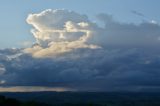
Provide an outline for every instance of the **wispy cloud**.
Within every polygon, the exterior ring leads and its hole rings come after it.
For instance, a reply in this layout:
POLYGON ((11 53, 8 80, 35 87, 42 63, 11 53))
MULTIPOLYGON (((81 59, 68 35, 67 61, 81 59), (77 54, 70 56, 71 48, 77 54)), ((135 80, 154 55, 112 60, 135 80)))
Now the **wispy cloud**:
POLYGON ((135 10, 133 10, 130 12, 138 16, 144 17, 146 16, 142 13, 135 10))

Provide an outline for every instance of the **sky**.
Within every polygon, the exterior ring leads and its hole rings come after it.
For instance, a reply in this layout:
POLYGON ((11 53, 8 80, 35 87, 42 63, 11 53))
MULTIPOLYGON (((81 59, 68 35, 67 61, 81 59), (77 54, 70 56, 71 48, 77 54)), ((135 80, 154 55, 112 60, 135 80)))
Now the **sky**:
POLYGON ((15 92, 52 91, 124 91, 139 92, 143 91, 152 92, 160 92, 160 54, 159 46, 160 44, 160 16, 158 13, 160 1, 156 0, 110 0, 88 0, 84 1, 76 0, 40 0, 36 1, 32 0, 25 1, 21 0, 16 0, 12 1, 6 0, 2 0, 0 4, 1 19, 0 24, 1 31, 0 32, 0 92, 15 92))
POLYGON ((160 1, 156 0, 140 0, 142 1, 136 0, 121 0, 123 1, 117 0, 100 0, 102 1, 96 0, 75 0, 46 0, 37 0, 39 1, 31 0, 26 0, 28 1, 22 0, 13 0, 15 1, 7 0, 1 0, 0 6, 0 10, 1 14, 0 27, 2 29, 0 32, 0 41, 1 43, 0 48, 6 48, 15 47, 15 48, 19 47, 23 47, 27 45, 30 41, 34 41, 34 40, 30 32, 31 25, 30 27, 25 21, 29 13, 36 13, 42 11, 46 9, 66 9, 75 11, 81 14, 87 14, 91 20, 96 21, 95 16, 100 13, 105 13, 113 15, 117 20, 124 22, 136 22, 134 23, 140 22, 143 20, 151 21, 152 20, 160 21, 160 17, 158 13, 160 1), (136 11, 142 13, 145 17, 133 15, 132 11, 136 11), (13 39, 8 40, 8 38, 12 38, 13 39))

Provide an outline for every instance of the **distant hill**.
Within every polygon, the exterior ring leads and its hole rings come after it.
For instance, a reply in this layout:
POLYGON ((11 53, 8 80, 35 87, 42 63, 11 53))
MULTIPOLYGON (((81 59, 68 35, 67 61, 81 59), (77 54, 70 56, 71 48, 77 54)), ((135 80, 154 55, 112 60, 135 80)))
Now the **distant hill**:
MULTIPOLYGON (((0 96, 0 100, 4 99, 4 95, 6 97, 5 98, 14 98, 16 99, 12 99, 21 103, 34 103, 36 104, 31 106, 34 106, 37 104, 40 106, 43 104, 42 106, 156 106, 160 106, 160 93, 137 93, 132 93, 112 92, 71 92, 24 92, 22 93, 0 93, 0 95, 3 95, 3 96, 0 96), (30 101, 32 102, 27 102, 30 101)), ((30 106, 30 105, 29 104, 25 106, 30 106)), ((14 106, 19 106, 20 105, 16 105, 14 106)), ((0 106, 2 106, 1 104, 0 106)), ((11 105, 13 106, 15 105, 11 105)))

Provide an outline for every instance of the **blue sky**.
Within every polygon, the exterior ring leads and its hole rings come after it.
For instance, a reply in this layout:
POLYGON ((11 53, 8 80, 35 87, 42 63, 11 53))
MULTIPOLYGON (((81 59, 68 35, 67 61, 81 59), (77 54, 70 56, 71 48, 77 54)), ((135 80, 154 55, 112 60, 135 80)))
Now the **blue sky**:
POLYGON ((34 40, 30 32, 31 26, 26 23, 26 19, 28 15, 28 14, 40 12, 46 9, 62 9, 62 8, 75 11, 81 14, 87 14, 91 20, 95 21, 95 15, 96 15, 100 13, 107 13, 113 15, 115 19, 116 19, 123 22, 136 22, 134 23, 141 22, 142 19, 149 20, 155 20, 159 22, 160 20, 160 16, 158 13, 160 1, 158 0, 37 0, 26 0, 1 0, 0 7, 0 14, 1 19, 0 22, 0 30, 1 28, 0 35, 0 48, 21 47, 23 47, 23 42, 30 41, 34 41, 34 40), (137 16, 131 13, 132 9, 133 10, 137 11, 145 15, 148 18, 137 16))

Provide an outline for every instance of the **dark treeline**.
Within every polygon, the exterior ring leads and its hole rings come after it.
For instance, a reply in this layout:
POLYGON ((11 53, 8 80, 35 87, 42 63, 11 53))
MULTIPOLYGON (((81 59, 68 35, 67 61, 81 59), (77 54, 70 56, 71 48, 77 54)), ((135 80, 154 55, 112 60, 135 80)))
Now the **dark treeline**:
POLYGON ((85 103, 75 103, 77 104, 73 103, 75 104, 71 103, 66 103, 58 104, 54 104, 50 105, 52 104, 41 103, 34 101, 30 101, 24 102, 23 100, 23 102, 13 98, 6 98, 5 96, 1 96, 0 94, 0 106, 103 106, 99 104, 85 103))
POLYGON ((0 106, 52 106, 47 104, 41 103, 40 103, 33 101, 23 102, 13 98, 7 98, 4 96, 0 96, 0 106))

